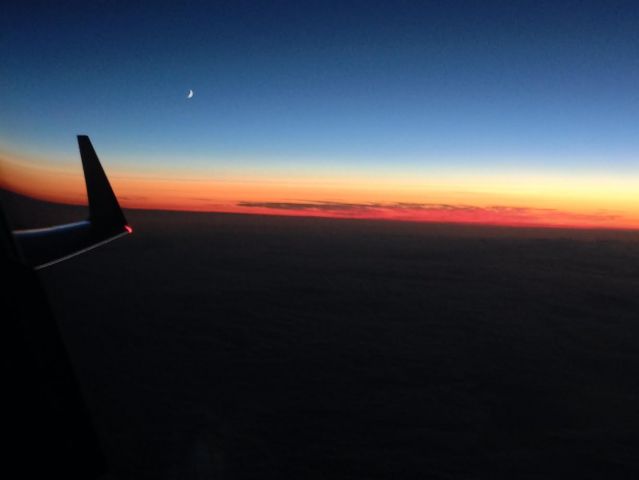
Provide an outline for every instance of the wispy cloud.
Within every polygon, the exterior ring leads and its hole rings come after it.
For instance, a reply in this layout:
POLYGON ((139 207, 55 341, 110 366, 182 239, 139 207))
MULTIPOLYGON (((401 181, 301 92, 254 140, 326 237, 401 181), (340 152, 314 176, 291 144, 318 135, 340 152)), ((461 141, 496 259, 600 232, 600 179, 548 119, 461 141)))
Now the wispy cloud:
POLYGON ((257 202, 241 201, 236 204, 241 207, 267 208, 271 209, 303 211, 308 210, 316 211, 337 212, 371 211, 384 208, 383 204, 377 203, 349 203, 324 201, 320 202, 257 202))
POLYGON ((619 215, 608 212, 598 212, 586 214, 564 211, 556 209, 498 205, 490 206, 478 206, 462 204, 394 202, 390 203, 372 202, 357 203, 326 201, 272 202, 239 201, 236 206, 246 208, 255 208, 341 217, 366 218, 381 218, 410 220, 491 223, 528 224, 603 224, 619 219, 619 215))

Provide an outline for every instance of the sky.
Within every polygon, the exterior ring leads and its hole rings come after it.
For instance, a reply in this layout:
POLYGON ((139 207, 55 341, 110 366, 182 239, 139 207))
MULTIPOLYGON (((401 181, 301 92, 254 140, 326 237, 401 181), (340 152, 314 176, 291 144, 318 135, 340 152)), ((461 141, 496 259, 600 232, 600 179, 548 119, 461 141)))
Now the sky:
POLYGON ((86 201, 75 134, 89 135, 124 207, 424 221, 639 229, 639 5, 635 2, 540 1, 246 2, 225 2, 11 2, 3 7, 0 25, 0 183, 5 188, 39 198, 74 203, 86 201))

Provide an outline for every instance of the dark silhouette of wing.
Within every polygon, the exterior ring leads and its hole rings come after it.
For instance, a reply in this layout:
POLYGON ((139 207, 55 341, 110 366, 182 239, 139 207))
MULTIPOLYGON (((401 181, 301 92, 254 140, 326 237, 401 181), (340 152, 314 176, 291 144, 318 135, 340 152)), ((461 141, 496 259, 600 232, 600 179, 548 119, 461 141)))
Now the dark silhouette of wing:
POLYGON ((18 251, 24 263, 37 269, 51 265, 99 246, 114 239, 132 232, 122 211, 88 136, 79 134, 78 141, 85 179, 89 205, 89 220, 46 228, 16 231, 12 232, 18 251))
MULTIPOLYGON (((51 261, 59 256, 70 255, 73 251, 101 238, 92 220, 73 226, 62 226, 35 233, 21 234, 29 241, 18 244, 19 234, 13 236, 0 203, 0 263, 5 286, 2 307, 2 333, 3 389, 2 429, 7 440, 3 458, 4 467, 18 478, 43 478, 57 476, 71 480, 101 479, 106 471, 106 465, 90 415, 78 384, 56 321, 49 305, 46 293, 38 275, 24 257, 25 250, 29 255, 28 260, 51 261), (79 235, 74 244, 64 242, 73 235, 79 235), (51 241, 57 242, 56 248, 47 249, 46 244, 51 241)), ((105 226, 105 232, 118 232, 115 224, 105 226)))

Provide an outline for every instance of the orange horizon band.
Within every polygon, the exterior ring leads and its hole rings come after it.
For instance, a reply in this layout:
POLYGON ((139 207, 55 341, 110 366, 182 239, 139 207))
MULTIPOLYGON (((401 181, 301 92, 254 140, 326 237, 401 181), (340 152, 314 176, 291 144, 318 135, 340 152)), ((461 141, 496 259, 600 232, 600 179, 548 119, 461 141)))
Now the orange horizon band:
MULTIPOLYGON (((136 176, 117 171, 110 174, 113 187, 124 208, 341 218, 353 218, 514 226, 539 226, 580 228, 639 229, 639 202, 633 198, 630 188, 606 189, 576 182, 572 186, 558 181, 549 186, 552 179, 537 179, 509 187, 507 183, 482 179, 461 185, 465 190, 455 189, 456 185, 433 182, 422 187, 417 182, 369 180, 347 182, 342 179, 302 179, 294 182, 284 178, 254 178, 243 180, 214 180, 203 176, 199 178, 171 178, 136 176)), ((42 200, 72 204, 86 204, 86 193, 80 170, 51 165, 42 165, 22 160, 2 158, 0 162, 0 186, 7 190, 42 200)))

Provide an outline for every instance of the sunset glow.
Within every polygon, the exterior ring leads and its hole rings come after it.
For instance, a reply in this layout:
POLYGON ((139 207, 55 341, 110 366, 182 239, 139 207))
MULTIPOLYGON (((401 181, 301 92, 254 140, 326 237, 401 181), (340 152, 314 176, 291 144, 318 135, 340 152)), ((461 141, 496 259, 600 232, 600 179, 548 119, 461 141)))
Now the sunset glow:
POLYGON ((0 96, 4 121, 0 127, 0 162, 2 187, 39 198, 77 204, 86 201, 75 135, 89 135, 124 208, 157 209, 439 222, 639 229, 639 84, 637 19, 632 12, 601 5, 578 9, 562 2, 497 5, 480 2, 457 6, 444 2, 361 5, 339 2, 339 8, 293 2, 284 8, 285 17, 263 15, 262 7, 234 5, 221 8, 205 5, 176 17, 172 4, 157 5, 149 16, 128 5, 119 13, 107 2, 84 8, 59 8, 54 4, 31 10, 16 3, 3 24, 4 43, 0 96))
MULTIPOLYGON (((110 169, 109 174, 114 188, 124 208, 176 210, 300 216, 375 219, 407 221, 469 223, 517 226, 553 226, 639 229, 639 202, 634 188, 635 178, 582 176, 571 180, 557 176, 526 175, 458 176, 451 175, 375 176, 369 170, 357 178, 357 172, 311 175, 296 175, 281 171, 259 176, 241 172, 219 179, 209 172, 184 174, 159 170, 129 174, 125 169, 110 169)), ((2 187, 31 197, 70 204, 86 204, 86 194, 80 165, 57 167, 47 163, 45 159, 25 158, 4 153, 2 157, 2 187)), ((110 161, 103 160, 107 170, 110 161)))

